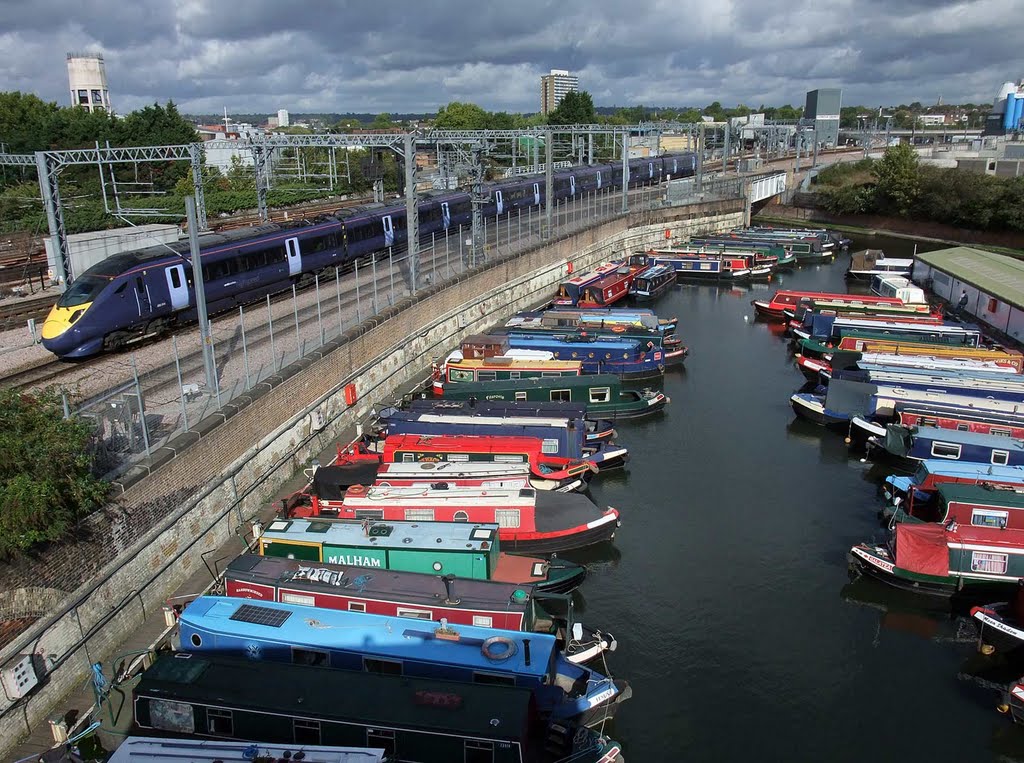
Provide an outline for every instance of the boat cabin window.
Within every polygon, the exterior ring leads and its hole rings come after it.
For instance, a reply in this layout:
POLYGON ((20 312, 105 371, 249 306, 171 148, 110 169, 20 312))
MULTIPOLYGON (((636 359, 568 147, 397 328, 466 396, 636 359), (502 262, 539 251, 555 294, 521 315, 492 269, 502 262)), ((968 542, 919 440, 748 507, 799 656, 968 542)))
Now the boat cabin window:
POLYGON ((519 371, 510 371, 509 374, 509 379, 520 379, 521 377, 521 372, 519 371))
POLYGON ((956 460, 960 458, 961 452, 961 446, 958 444, 954 444, 938 442, 933 442, 931 449, 931 455, 938 458, 944 458, 956 460))
POLYGON ((516 402, 521 401, 527 401, 527 393, 524 391, 516 391, 514 399, 516 402))
POLYGON ((478 372, 477 377, 478 381, 493 381, 497 379, 497 373, 494 371, 484 371, 482 370, 478 372))
POLYGON ((989 434, 996 436, 1011 437, 1011 431, 1006 429, 998 428, 990 428, 989 434))
POLYGON ((969 431, 969 425, 964 423, 961 423, 956 426, 957 431, 969 431))
POLYGON ((551 401, 560 401, 567 402, 571 401, 571 391, 568 389, 562 389, 558 390, 550 390, 549 397, 551 401))
POLYGON ((994 574, 1005 574, 1007 567, 1008 555, 1001 553, 973 551, 971 562, 971 571, 976 572, 994 574))
POLYGON ((207 708, 207 731, 210 735, 232 737, 233 735, 233 712, 229 710, 217 708, 207 708))
POLYGON ((295 744, 304 745, 321 745, 321 730, 319 721, 304 719, 293 719, 293 740, 295 744))
POLYGON ((421 610, 402 607, 397 607, 397 616, 424 620, 434 620, 432 611, 426 610, 421 610))
POLYGON ((375 729, 367 729, 366 736, 366 746, 373 748, 383 749, 385 753, 385 757, 389 757, 395 754, 396 750, 395 730, 385 729, 373 728, 375 729))
POLYGON ((1008 451, 996 450, 992 450, 991 463, 994 465, 1007 465, 1009 455, 1008 451))
POLYGON ((349 601, 348 604, 348 611, 361 612, 366 612, 366 604, 362 602, 349 601))
POLYGON ((525 455, 519 454, 495 454, 492 459, 492 462, 497 463, 526 463, 527 459, 525 455))
POLYGON ((296 664, 323 667, 329 666, 330 662, 329 652, 318 650, 292 647, 292 662, 296 664))
POLYGON ((282 593, 280 599, 282 603, 293 604, 303 606, 315 606, 315 597, 311 596, 292 593, 282 593))
POLYGON ((496 674, 477 672, 473 672, 473 683, 492 685, 515 686, 515 676, 504 674, 496 674))
POLYGON ((425 509, 405 509, 405 520, 410 521, 434 521, 435 517, 434 510, 429 508, 425 509))
POLYGON ((464 763, 491 763, 495 760, 494 743, 486 740, 477 740, 467 739, 464 743, 464 763))
POLYGON ((360 520, 364 519, 373 520, 383 520, 383 509, 374 510, 362 509, 357 509, 355 512, 355 519, 360 520))
POLYGON ((474 381, 474 374, 472 370, 453 369, 449 369, 449 381, 454 382, 470 382, 474 381))
POLYGON ((545 454, 558 454, 559 446, 557 439, 547 438, 542 440, 542 445, 541 452, 545 454))
POLYGON ((610 401, 610 388, 606 387, 600 388, 591 388, 589 394, 589 403, 606 403, 610 401))
POLYGON ((557 377, 561 376, 561 373, 554 371, 541 371, 541 377, 557 377))
POLYGON ((466 453, 450 453, 445 456, 445 460, 449 462, 458 462, 456 463, 469 462, 470 460, 470 455, 466 453))
POLYGON ((1008 523, 1008 512, 975 507, 972 511, 972 516, 971 525, 1005 529, 1008 523))
POLYGON ((364 670, 367 672, 388 675, 402 675, 402 663, 398 661, 387 660, 368 657, 364 657, 363 661, 364 665, 364 670))
POLYGON ((460 522, 468 522, 468 513, 460 510, 456 512, 453 516, 453 521, 460 522))
POLYGON ((520 527, 520 511, 517 509, 495 509, 495 520, 501 528, 516 528, 520 527))
POLYGON ((937 427, 938 423, 936 419, 928 417, 923 417, 919 423, 923 426, 937 427))
POLYGON ((472 625, 476 627, 484 627, 488 628, 493 627, 493 618, 489 616, 474 615, 472 621, 472 625))
POLYGON ((407 463, 411 463, 415 461, 415 456, 411 453, 402 453, 402 462, 407 463))

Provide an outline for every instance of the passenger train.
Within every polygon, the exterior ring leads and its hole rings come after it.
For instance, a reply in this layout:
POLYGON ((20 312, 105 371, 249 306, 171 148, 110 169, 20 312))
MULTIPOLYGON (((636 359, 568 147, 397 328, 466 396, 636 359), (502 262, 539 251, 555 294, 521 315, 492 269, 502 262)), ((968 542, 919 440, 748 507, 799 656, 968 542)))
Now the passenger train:
MULTIPOLYGON (((346 209, 316 220, 257 226, 241 230, 204 235, 199 239, 208 312, 213 315, 283 290, 328 268, 344 266, 371 253, 406 243, 406 215, 404 203, 374 204, 346 209)), ((73 281, 49 313, 42 327, 42 346, 62 358, 83 358, 161 334, 197 318, 188 241, 117 254, 90 267, 73 281)), ((423 197, 418 205, 420 238, 471 223, 472 209, 469 193, 447 191, 423 197)), ((486 185, 487 199, 483 211, 485 216, 502 215, 544 205, 545 181, 534 174, 486 185)), ((622 187, 622 164, 579 166, 553 173, 554 200, 561 201, 597 191, 609 191, 622 187)), ((695 174, 696 154, 686 153, 629 160, 629 187, 635 187, 695 174)))

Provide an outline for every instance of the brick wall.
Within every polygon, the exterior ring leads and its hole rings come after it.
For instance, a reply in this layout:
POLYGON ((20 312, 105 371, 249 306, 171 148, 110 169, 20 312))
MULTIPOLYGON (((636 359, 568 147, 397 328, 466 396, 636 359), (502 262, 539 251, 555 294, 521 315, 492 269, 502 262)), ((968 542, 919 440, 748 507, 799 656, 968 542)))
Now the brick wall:
POLYGON ((33 589, 45 588, 50 617, 41 619, 0 652, 0 665, 23 652, 35 653, 37 666, 46 673, 46 683, 19 704, 0 697, 0 752, 5 751, 83 681, 91 663, 111 657, 120 642, 226 543, 228 557, 243 550, 248 521, 315 454, 324 450, 400 388, 421 376, 431 361, 456 345, 461 336, 481 331, 517 310, 533 306, 550 295, 565 276, 568 261, 580 272, 613 256, 664 241, 665 228, 676 238, 737 226, 742 219, 741 203, 718 204, 647 212, 640 226, 625 217, 551 243, 526 254, 502 261, 425 292, 354 329, 341 339, 255 393, 256 398, 175 458, 128 489, 112 505, 85 522, 83 539, 44 550, 36 557, 5 566, 0 591, 27 606, 33 589), (347 383, 355 383, 359 398, 355 406, 347 407, 339 391, 347 383), (321 413, 326 426, 314 431, 312 411, 321 413))

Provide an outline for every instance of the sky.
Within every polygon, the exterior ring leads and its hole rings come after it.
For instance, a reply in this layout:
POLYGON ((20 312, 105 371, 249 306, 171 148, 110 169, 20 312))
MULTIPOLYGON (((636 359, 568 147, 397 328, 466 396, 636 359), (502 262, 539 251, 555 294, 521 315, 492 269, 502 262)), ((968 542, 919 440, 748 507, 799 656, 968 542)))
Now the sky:
POLYGON ((65 106, 69 103, 65 53, 102 51, 114 109, 122 113, 171 98, 184 113, 338 112, 428 113, 452 101, 471 101, 490 111, 538 112, 539 77, 553 68, 572 70, 597 105, 703 106, 717 100, 725 106, 803 105, 806 91, 819 87, 842 87, 844 105, 886 106, 906 103, 992 102, 1000 83, 1024 78, 1023 0, 855 0, 518 0, 500 3, 471 0, 376 3, 363 0, 243 0, 0 0, 0 89, 30 92, 65 106))

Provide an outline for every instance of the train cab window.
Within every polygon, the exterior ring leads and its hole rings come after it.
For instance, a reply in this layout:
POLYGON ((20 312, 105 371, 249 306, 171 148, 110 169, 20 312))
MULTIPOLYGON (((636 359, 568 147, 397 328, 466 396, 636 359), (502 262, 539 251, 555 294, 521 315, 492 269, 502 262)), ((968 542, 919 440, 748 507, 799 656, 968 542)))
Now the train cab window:
POLYGON ((110 280, 94 276, 84 275, 76 279, 72 283, 56 303, 57 307, 73 307, 93 301, 107 284, 110 280))
POLYGON ((120 294, 124 292, 128 284, 126 280, 113 292, 116 294, 120 294))

